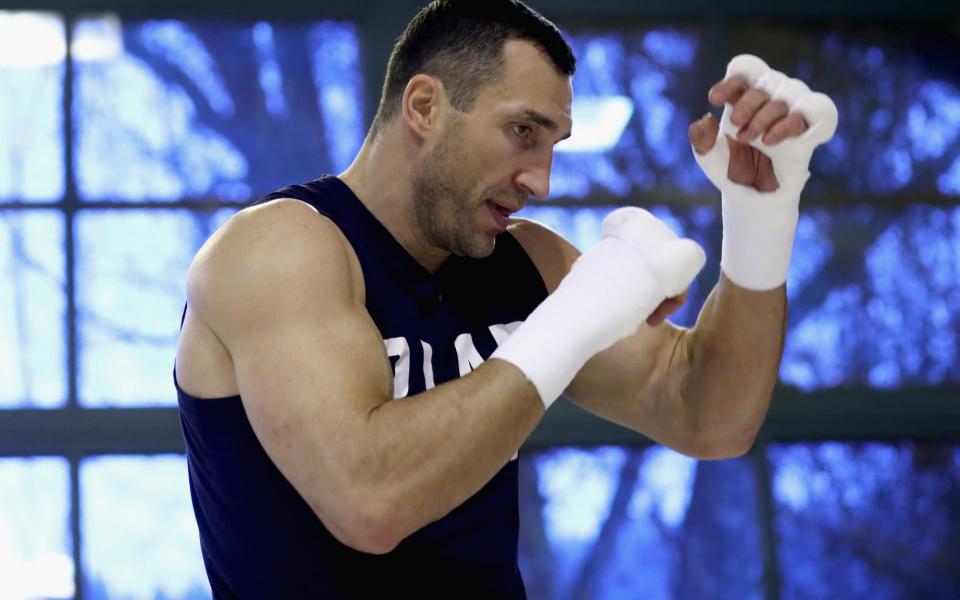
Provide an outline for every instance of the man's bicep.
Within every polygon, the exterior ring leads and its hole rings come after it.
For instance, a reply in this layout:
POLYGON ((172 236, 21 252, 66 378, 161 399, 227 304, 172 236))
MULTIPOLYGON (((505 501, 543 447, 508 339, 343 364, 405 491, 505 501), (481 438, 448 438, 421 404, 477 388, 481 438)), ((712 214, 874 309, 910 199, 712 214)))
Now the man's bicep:
POLYGON ((359 440, 364 420, 371 410, 389 399, 392 386, 382 340, 364 315, 332 310, 327 315, 300 319, 286 317, 279 319, 274 329, 263 333, 235 355, 235 369, 241 397, 255 433, 275 464, 309 502, 323 501, 317 494, 325 490, 342 489, 339 483, 352 459, 353 447, 359 440))
POLYGON ((389 399, 391 392, 390 368, 385 356, 383 342, 368 316, 359 311, 332 310, 317 306, 322 315, 299 318, 288 315, 278 318, 272 327, 243 344, 238 344, 234 359, 238 388, 255 431, 265 445, 278 443, 273 437, 283 431, 283 445, 315 446, 318 452, 335 453, 338 446, 333 439, 337 434, 353 428, 373 409, 389 399))
POLYGON ((244 244, 224 244, 223 254, 236 268, 220 265, 218 297, 205 306, 232 358, 238 387, 254 433, 276 466, 333 532, 352 491, 345 483, 366 415, 390 397, 391 379, 383 342, 357 291, 359 268, 339 230, 324 218, 314 214, 289 215, 278 209, 266 230, 249 232, 244 244))
POLYGON ((352 311, 329 311, 324 316, 300 319, 285 317, 274 328, 240 351, 235 358, 237 381, 244 407, 254 432, 270 459, 332 533, 345 543, 352 544, 352 532, 357 530, 356 522, 363 519, 362 503, 368 495, 356 483, 357 459, 364 445, 366 419, 372 409, 390 398, 391 381, 382 341, 368 316, 352 311))
POLYGON ((635 430, 668 445, 669 432, 675 424, 679 400, 677 385, 682 367, 675 352, 683 330, 667 322, 655 327, 643 324, 636 334, 628 337, 590 359, 567 388, 566 395, 579 406, 592 413, 635 430))

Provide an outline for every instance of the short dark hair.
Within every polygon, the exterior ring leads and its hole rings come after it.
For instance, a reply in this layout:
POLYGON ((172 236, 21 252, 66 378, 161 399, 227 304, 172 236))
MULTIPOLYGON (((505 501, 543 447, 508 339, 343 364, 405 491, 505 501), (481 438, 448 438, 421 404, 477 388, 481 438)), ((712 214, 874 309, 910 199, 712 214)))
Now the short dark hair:
POLYGON ((477 89, 500 78, 504 64, 504 44, 509 40, 530 41, 549 57, 559 74, 570 76, 575 72, 576 60, 571 48, 555 25, 519 0, 436 0, 418 12, 398 39, 391 53, 377 114, 371 127, 373 135, 396 114, 407 83, 416 74, 423 73, 439 78, 443 83, 452 104, 458 111, 469 111, 475 99, 477 89))

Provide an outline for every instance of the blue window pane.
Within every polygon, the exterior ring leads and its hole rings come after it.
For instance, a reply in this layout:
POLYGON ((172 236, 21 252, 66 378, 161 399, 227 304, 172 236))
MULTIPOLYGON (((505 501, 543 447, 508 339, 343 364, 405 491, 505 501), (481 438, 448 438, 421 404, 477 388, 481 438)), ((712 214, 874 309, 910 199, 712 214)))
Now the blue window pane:
POLYGON ((209 197, 226 200, 248 200, 286 185, 344 169, 360 146, 364 135, 357 32, 352 24, 342 22, 294 23, 230 23, 167 21, 120 22, 115 16, 79 21, 75 35, 86 51, 77 57, 76 81, 77 165, 78 189, 82 198, 138 201, 209 197), (124 168, 115 169, 117 155, 123 157, 124 168))
POLYGON ((622 197, 655 189, 702 193, 711 189, 694 161, 687 137, 689 122, 707 108, 705 98, 708 82, 701 69, 707 62, 700 53, 700 34, 694 29, 662 27, 657 29, 604 32, 572 30, 569 40, 579 60, 574 84, 573 124, 572 137, 558 145, 551 180, 551 197, 622 197))
POLYGON ((880 600, 907 598, 960 598, 960 449, 957 445, 906 442, 854 444, 827 442, 773 445, 767 449, 772 469, 782 596, 783 600, 817 598, 868 598, 880 600))
POLYGON ((0 200, 35 201, 48 201, 61 199, 64 185, 62 107, 63 80, 66 44, 62 19, 52 13, 0 11, 0 200))
POLYGON ((867 205, 855 208, 806 210, 801 218, 788 288, 791 301, 789 333, 781 371, 782 380, 807 390, 847 384, 859 384, 884 389, 960 381, 960 362, 957 351, 960 334, 960 296, 957 292, 960 279, 960 207, 940 208, 919 205, 901 209, 877 209, 867 205))
POLYGON ((812 171, 817 174, 808 184, 808 193, 888 194, 909 193, 960 195, 960 71, 956 67, 956 50, 960 45, 958 31, 933 27, 918 29, 902 28, 866 31, 850 28, 826 31, 764 25, 739 27, 733 29, 734 51, 753 51, 769 57, 775 68, 806 79, 813 87, 829 94, 837 104, 841 122, 835 138, 814 155, 812 171))
POLYGON ((81 404, 90 407, 110 406, 173 405, 176 400, 171 376, 181 315, 185 300, 185 276, 192 257, 203 242, 233 211, 225 210, 214 213, 193 212, 181 210, 114 210, 80 212, 76 221, 78 246, 77 261, 78 323, 78 386, 81 404))
POLYGON ((689 598, 742 599, 761 598, 761 567, 759 530, 756 525, 756 486, 748 460, 699 462, 661 447, 642 449, 604 447, 592 449, 558 448, 521 456, 520 488, 521 522, 520 562, 530 598, 689 598))
POLYGON ((70 486, 67 461, 57 458, 31 458, 27 459, 0 459, 0 596, 13 599, 40 598, 72 598, 74 594, 74 569, 70 536, 69 513, 70 486))
POLYGON ((0 287, 0 408, 42 407, 47 408, 64 405, 66 396, 64 315, 65 311, 63 239, 64 228, 62 215, 51 211, 0 211, 0 281, 4 282, 0 287))
POLYGON ((85 597, 94 600, 141 599, 198 600, 210 598, 210 590, 203 566, 199 543, 199 535, 191 506, 185 457, 178 455, 146 457, 101 457, 82 461, 80 475, 83 507, 81 529, 85 566, 85 597))

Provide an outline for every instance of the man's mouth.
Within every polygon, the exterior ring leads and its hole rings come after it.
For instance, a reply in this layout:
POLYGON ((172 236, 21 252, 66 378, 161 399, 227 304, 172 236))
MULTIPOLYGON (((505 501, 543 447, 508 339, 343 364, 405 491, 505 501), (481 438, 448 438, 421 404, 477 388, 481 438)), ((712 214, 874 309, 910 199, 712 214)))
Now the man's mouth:
POLYGON ((499 204, 491 200, 487 200, 486 204, 497 226, 501 231, 506 229, 510 215, 515 211, 505 206, 499 204))

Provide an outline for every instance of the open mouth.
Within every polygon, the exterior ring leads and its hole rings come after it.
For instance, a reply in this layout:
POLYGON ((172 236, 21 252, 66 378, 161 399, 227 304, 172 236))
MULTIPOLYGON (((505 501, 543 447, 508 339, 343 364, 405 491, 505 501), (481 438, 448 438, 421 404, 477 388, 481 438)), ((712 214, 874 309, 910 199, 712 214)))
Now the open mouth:
POLYGON ((505 230, 507 226, 509 217, 513 211, 490 200, 486 200, 486 204, 495 222, 500 230, 505 230))

